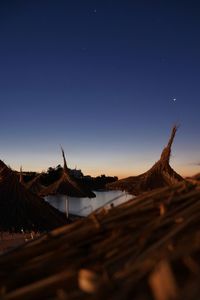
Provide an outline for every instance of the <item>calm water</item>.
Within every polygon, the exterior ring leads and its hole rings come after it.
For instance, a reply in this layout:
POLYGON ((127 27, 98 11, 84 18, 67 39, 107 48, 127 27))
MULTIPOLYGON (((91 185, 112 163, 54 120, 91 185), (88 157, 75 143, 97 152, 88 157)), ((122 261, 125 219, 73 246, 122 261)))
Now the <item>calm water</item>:
MULTIPOLYGON (((96 198, 89 199, 91 198, 77 198, 67 197, 68 198, 69 208, 69 212, 73 214, 82 216, 86 216, 95 210, 99 208, 104 206, 109 208, 111 203, 113 203, 115 207, 116 206, 133 198, 133 196, 121 191, 95 191, 96 197, 96 198)), ((62 195, 59 195, 55 196, 49 196, 45 198, 51 205, 55 207, 61 211, 65 212, 66 209, 66 196, 62 195)))

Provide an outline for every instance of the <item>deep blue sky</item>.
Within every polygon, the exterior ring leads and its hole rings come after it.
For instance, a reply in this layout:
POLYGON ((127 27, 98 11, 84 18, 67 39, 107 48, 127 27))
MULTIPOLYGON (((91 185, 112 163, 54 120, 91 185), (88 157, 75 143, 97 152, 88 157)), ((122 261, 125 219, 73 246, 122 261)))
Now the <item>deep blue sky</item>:
POLYGON ((159 157, 162 147, 166 144, 171 127, 177 121, 181 126, 173 146, 172 166, 183 175, 199 172, 200 152, 199 129, 200 125, 200 6, 197 1, 120 1, 54 0, 14 1, 0 0, 0 91, 1 113, 0 124, 1 158, 15 169, 22 164, 24 169, 41 170, 60 163, 59 143, 65 148, 70 167, 79 166, 85 173, 117 175, 121 177, 145 171, 159 157))

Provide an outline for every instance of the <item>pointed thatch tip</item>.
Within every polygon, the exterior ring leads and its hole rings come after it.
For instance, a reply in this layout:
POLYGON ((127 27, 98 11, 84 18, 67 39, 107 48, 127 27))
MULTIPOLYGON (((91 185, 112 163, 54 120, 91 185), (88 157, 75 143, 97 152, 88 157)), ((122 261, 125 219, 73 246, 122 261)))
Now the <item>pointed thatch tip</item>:
POLYGON ((172 128, 171 134, 167 145, 163 150, 160 158, 161 161, 169 163, 170 158, 171 154, 171 149, 176 133, 179 127, 179 126, 175 124, 172 128))
POLYGON ((172 129, 170 138, 168 143, 168 147, 170 147, 171 148, 174 138, 179 127, 178 125, 174 125, 172 129))
POLYGON ((67 172, 68 170, 66 159, 64 149, 63 150, 62 146, 60 146, 61 148, 61 150, 63 158, 64 165, 63 166, 64 171, 67 172))

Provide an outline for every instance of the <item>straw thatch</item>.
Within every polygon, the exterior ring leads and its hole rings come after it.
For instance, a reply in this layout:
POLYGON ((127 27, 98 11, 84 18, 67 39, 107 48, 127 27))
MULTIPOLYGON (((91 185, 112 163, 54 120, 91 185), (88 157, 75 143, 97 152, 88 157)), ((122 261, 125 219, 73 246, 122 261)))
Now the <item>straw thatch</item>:
POLYGON ((50 235, 46 235, 20 248, 9 254, 0 257, 0 288, 3 299, 7 300, 57 299, 79 300, 91 299, 128 300, 132 299, 139 300, 200 300, 200 289, 199 285, 200 271, 200 191, 193 185, 184 182, 176 185, 148 192, 118 207, 97 214, 93 214, 85 219, 52 231, 50 235))
POLYGON ((170 157, 171 153, 171 147, 177 130, 177 126, 174 126, 172 130, 170 138, 168 144, 164 149, 158 162, 155 163, 151 169, 141 175, 129 177, 124 179, 119 180, 113 183, 107 185, 107 188, 110 189, 124 190, 132 194, 138 195, 142 192, 155 189, 160 187, 169 186, 183 180, 183 178, 173 170, 169 164, 170 157))
POLYGON ((41 195, 44 196, 60 194, 61 195, 65 195, 73 197, 87 197, 92 198, 97 196, 88 188, 84 185, 77 182, 76 181, 70 174, 69 170, 67 166, 65 155, 63 149, 62 150, 62 154, 64 162, 64 165, 62 174, 61 178, 41 191, 41 195))
POLYGON ((41 177, 42 175, 40 174, 38 175, 34 178, 28 182, 27 181, 26 188, 29 190, 33 193, 39 195, 41 194, 41 191, 43 191, 45 187, 45 186, 41 184, 41 177))
POLYGON ((30 191, 35 194, 40 196, 41 191, 45 188, 45 186, 41 184, 41 178, 42 174, 37 175, 32 179, 27 182, 24 181, 23 170, 22 172, 22 167, 20 167, 19 180, 20 183, 30 191))
POLYGON ((0 162, 0 231, 15 231, 28 230, 41 231, 50 230, 56 227, 66 224, 66 219, 64 215, 50 205, 41 198, 33 194, 26 189, 18 180, 18 176, 1 161, 0 162))

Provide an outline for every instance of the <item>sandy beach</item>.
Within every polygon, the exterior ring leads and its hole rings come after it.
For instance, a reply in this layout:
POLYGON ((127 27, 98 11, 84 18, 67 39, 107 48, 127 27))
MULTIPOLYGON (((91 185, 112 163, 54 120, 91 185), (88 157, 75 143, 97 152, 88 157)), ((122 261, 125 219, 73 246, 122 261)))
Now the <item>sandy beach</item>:
POLYGON ((39 237, 40 234, 38 233, 16 233, 2 232, 0 235, 0 254, 6 253, 6 252, 11 250, 33 239, 39 237))

